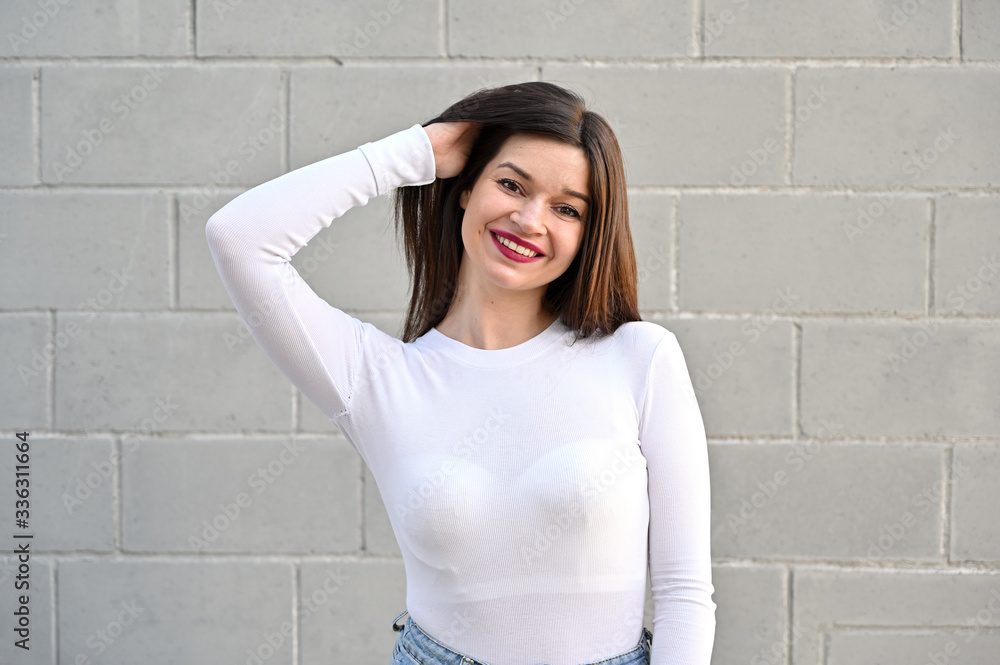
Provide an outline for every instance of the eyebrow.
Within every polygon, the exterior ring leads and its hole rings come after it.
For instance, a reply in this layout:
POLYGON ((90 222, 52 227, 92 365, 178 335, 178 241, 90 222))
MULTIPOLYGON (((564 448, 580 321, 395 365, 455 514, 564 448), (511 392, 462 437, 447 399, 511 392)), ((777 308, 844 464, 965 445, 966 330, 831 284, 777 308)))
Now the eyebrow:
MULTIPOLYGON (((508 161, 500 164, 496 167, 497 169, 506 167, 518 173, 521 177, 530 182, 533 181, 532 176, 515 165, 508 161)), ((591 199, 583 194, 568 188, 564 188, 562 193, 581 199, 583 201, 589 206, 591 205, 591 199)))

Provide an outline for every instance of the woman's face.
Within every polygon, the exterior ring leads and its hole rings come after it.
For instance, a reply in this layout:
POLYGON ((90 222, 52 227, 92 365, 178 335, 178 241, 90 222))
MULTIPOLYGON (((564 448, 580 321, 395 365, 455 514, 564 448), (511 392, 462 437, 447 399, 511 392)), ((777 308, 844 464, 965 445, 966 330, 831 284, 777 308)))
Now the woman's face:
POLYGON ((470 278, 479 282, 488 291, 495 287, 523 291, 538 289, 544 294, 545 286, 565 272, 581 247, 589 209, 589 165, 583 150, 550 137, 528 134, 515 134, 506 141, 494 159, 488 163, 472 188, 462 193, 459 205, 465 210, 462 226, 462 234, 465 250, 464 262, 469 260, 470 278), (518 245, 538 254, 530 258, 512 243, 518 245), (510 242, 512 249, 504 246, 503 242, 510 242))

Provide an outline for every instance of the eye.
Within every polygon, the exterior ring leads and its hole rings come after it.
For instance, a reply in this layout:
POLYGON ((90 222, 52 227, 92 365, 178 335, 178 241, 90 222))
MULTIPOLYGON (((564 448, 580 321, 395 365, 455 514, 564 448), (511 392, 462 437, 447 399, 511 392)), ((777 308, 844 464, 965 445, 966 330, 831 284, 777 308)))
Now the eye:
POLYGON ((519 190, 519 185, 514 181, 510 179, 506 178, 501 178, 496 181, 505 189, 512 192, 519 190), (507 187, 505 183, 509 183, 514 186, 515 189, 510 189, 512 188, 507 187))
MULTIPOLYGON (((519 184, 514 180, 507 178, 499 178, 495 181, 503 188, 510 192, 514 193, 520 190, 519 184), (507 186, 508 184, 514 187, 512 188, 507 186)), ((572 217, 580 218, 580 213, 570 206, 565 205, 558 208, 562 214, 572 217)))

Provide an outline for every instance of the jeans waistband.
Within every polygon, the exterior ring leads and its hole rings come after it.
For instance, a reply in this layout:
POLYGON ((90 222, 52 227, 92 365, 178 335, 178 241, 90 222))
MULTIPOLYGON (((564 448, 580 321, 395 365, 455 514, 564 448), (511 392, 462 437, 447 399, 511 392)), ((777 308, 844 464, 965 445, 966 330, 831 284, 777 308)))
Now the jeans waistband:
MULTIPOLYGON (((442 645, 428 635, 413 621, 411 615, 401 626, 398 622, 400 618, 409 613, 405 609, 392 621, 392 631, 403 633, 397 642, 397 647, 404 642, 410 644, 413 648, 427 651, 429 656, 437 658, 441 662, 450 665, 489 665, 468 657, 454 651, 442 645), (419 635, 414 635, 412 631, 416 631, 419 635)), ((629 665, 649 662, 653 634, 644 627, 638 644, 627 652, 599 661, 600 665, 629 665)))
POLYGON ((405 610, 399 614, 392 622, 392 630, 398 632, 403 630, 404 625, 397 625, 397 621, 404 615, 408 614, 408 610, 403 609, 405 610))

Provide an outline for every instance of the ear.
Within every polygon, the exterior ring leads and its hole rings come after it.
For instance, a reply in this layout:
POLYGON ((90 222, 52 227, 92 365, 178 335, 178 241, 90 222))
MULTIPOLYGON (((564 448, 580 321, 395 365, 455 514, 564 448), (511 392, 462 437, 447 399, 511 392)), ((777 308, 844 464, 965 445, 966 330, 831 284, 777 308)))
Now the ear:
POLYGON ((465 210, 467 206, 470 193, 470 190, 465 190, 460 194, 459 204, 461 209, 465 210))

